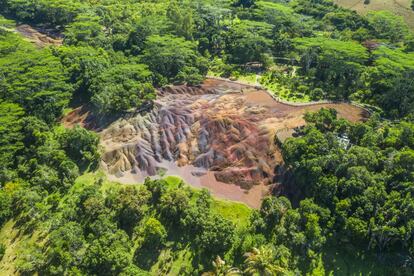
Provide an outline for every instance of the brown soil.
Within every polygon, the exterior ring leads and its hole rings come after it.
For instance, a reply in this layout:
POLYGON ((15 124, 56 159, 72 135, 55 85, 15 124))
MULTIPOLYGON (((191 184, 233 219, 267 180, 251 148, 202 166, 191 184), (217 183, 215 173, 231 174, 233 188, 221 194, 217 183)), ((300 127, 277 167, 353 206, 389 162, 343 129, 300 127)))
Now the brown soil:
MULTIPOLYGON (((211 79, 207 79, 201 87, 173 86, 161 90, 154 109, 150 113, 131 115, 117 120, 101 132, 101 139, 104 150, 102 166, 112 180, 124 183, 141 183, 146 176, 169 175, 178 175, 191 185, 208 188, 215 196, 240 201, 256 208, 260 206, 261 199, 275 182, 275 167, 283 162, 280 151, 275 142, 275 136, 278 131, 295 128, 304 124, 303 115, 306 111, 314 111, 324 107, 337 108, 339 116, 354 122, 365 119, 367 115, 363 109, 345 103, 333 104, 322 104, 298 107, 276 102, 267 92, 243 85, 211 79)), ((92 116, 83 108, 74 111, 64 118, 63 123, 68 127, 78 124, 91 127, 92 116)))
POLYGON ((64 40, 58 37, 52 37, 49 33, 49 32, 45 30, 35 29, 35 28, 25 24, 16 27, 16 31, 40 48, 41 48, 53 45, 54 46, 61 46, 64 40))

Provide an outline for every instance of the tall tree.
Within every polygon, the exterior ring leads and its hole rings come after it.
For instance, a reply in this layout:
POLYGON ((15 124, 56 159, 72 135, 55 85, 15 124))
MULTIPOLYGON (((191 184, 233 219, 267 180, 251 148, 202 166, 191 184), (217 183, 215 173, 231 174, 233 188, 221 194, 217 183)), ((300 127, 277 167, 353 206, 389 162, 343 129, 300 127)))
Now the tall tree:
POLYGON ((182 38, 169 35, 167 36, 161 36, 155 35, 148 38, 145 44, 145 49, 141 57, 142 61, 149 66, 150 70, 154 72, 156 80, 160 84, 165 84, 169 82, 187 82, 191 84, 196 84, 201 82, 203 77, 207 72, 207 61, 198 53, 196 45, 194 42, 187 41, 182 38))
POLYGON ((266 275, 264 276, 271 275, 282 275, 286 270, 286 269, 276 264, 275 263, 275 254, 271 246, 263 246, 259 248, 253 248, 252 251, 247 253, 245 262, 246 268, 244 272, 249 275, 266 275))

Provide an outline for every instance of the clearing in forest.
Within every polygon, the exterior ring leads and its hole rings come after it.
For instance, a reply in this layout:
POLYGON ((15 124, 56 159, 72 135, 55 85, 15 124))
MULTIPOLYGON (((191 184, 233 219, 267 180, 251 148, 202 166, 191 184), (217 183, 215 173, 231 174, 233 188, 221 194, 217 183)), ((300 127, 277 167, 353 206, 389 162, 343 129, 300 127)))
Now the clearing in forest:
MULTIPOLYGON (((100 131, 103 148, 102 166, 111 180, 127 184, 143 182, 146 176, 161 177, 168 175, 179 175, 184 181, 196 187, 209 189, 213 195, 227 199, 243 202, 252 207, 259 207, 261 200, 277 182, 277 168, 282 162, 281 152, 275 141, 275 135, 281 131, 291 130, 305 124, 303 117, 305 112, 318 110, 323 107, 336 109, 339 116, 354 122, 365 119, 367 115, 363 109, 346 103, 328 104, 315 104, 307 106, 295 106, 277 102, 265 91, 241 84, 211 79, 207 79, 200 87, 180 86, 171 86, 160 90, 152 110, 144 113, 130 114, 122 117, 100 131)), ((79 123, 91 128, 96 127, 85 108, 79 108, 68 114, 63 122, 67 127, 79 123)))

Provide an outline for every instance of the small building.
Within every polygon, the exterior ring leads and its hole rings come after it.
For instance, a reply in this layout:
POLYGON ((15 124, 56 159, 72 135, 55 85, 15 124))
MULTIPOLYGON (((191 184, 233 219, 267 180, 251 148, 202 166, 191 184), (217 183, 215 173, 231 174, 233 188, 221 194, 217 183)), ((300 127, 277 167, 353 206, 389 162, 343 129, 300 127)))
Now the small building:
POLYGON ((342 134, 337 137, 339 143, 343 149, 347 150, 349 149, 351 145, 350 140, 346 134, 342 134))

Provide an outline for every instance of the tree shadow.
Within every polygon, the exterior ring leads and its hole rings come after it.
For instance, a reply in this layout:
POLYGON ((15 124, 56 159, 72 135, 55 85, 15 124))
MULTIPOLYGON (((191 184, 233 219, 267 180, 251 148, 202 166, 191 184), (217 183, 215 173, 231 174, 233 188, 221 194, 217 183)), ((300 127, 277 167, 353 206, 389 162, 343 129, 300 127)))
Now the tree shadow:
POLYGON ((119 112, 109 113, 101 113, 90 103, 76 106, 78 107, 73 107, 73 110, 62 118, 63 124, 70 126, 80 125, 89 130, 92 130, 98 132, 103 130, 116 121, 121 118, 126 119, 126 120, 135 117, 139 115, 143 116, 148 113, 152 111, 153 107, 153 102, 147 102, 140 106, 140 107, 130 111, 119 112))
POLYGON ((160 247, 149 244, 145 245, 145 244, 134 252, 134 263, 142 269, 149 271, 151 268, 157 261, 161 251, 160 247))

